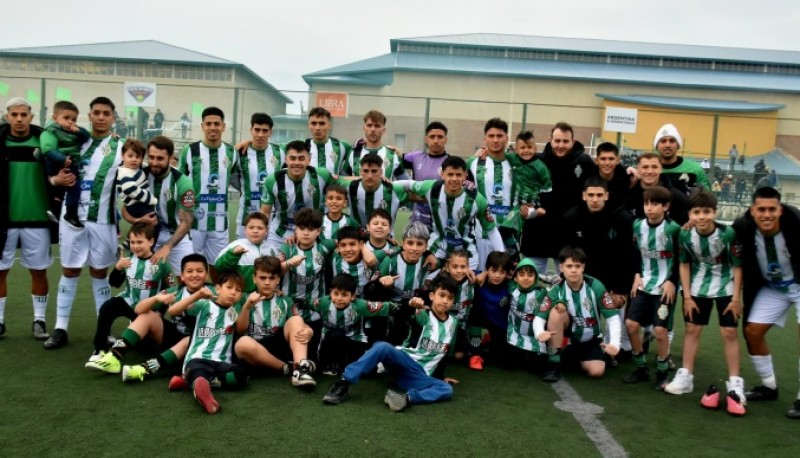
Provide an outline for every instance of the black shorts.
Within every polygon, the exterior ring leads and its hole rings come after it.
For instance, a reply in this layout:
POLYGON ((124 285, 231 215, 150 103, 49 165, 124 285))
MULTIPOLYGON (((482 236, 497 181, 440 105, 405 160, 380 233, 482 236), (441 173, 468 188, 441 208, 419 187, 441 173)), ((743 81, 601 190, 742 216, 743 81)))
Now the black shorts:
POLYGON ((708 325, 712 309, 716 303, 719 327, 730 327, 734 328, 738 327, 738 320, 734 318, 733 313, 730 312, 725 314, 722 313, 728 306, 731 301, 731 296, 712 298, 701 298, 692 296, 699 309, 699 313, 695 312, 692 320, 684 313, 685 322, 697 325, 704 326, 708 325))
POLYGON ((165 320, 162 317, 163 330, 160 348, 164 350, 171 348, 179 342, 184 338, 188 336, 178 331, 177 327, 175 323, 171 321, 165 320))
POLYGON ((220 380, 225 379, 227 373, 238 369, 236 365, 230 363, 220 362, 202 359, 192 359, 186 364, 185 373, 185 378, 191 387, 195 380, 201 377, 210 380, 216 378, 220 380))
POLYGON ((582 362, 598 360, 605 360, 605 353, 600 345, 601 340, 597 338, 594 338, 586 342, 571 342, 564 350, 565 355, 563 357, 568 359, 571 358, 575 358, 582 362))
POLYGON ((636 322, 645 327, 651 325, 664 328, 669 329, 672 321, 672 315, 674 314, 675 304, 662 301, 661 295, 654 295, 638 291, 636 296, 631 301, 628 307, 626 318, 636 322))
POLYGON ((271 336, 267 336, 257 342, 268 351, 271 355, 280 360, 285 362, 292 361, 293 358, 291 348, 283 333, 283 327, 279 331, 271 336))

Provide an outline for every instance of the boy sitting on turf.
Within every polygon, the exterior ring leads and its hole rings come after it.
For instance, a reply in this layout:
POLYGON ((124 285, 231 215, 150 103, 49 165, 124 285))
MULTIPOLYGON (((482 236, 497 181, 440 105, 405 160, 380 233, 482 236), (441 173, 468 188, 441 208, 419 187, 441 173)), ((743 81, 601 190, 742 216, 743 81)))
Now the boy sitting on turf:
POLYGON ((241 388, 246 382, 246 374, 244 369, 232 363, 234 332, 237 315, 234 306, 240 301, 244 282, 239 273, 235 271, 219 272, 215 286, 216 295, 208 288, 203 288, 169 307, 168 312, 172 317, 185 313, 196 318, 196 324, 191 336, 191 340, 184 364, 184 378, 193 391, 194 397, 207 413, 214 414, 221 408, 211 392, 211 380, 217 380, 223 388, 241 388))
POLYGON ((236 321, 236 333, 242 335, 235 344, 235 353, 238 358, 255 367, 264 367, 287 374, 291 373, 291 383, 298 387, 313 387, 317 384, 311 375, 316 369, 315 363, 307 359, 309 343, 313 335, 312 329, 306 325, 300 316, 292 316, 292 298, 276 295, 281 277, 281 260, 272 256, 263 256, 254 261, 254 282, 257 288, 247 298, 236 321), (295 361, 292 366, 287 361, 295 361))
POLYGON ((631 293, 631 302, 628 308, 625 322, 630 338, 633 360, 636 366, 634 372, 623 379, 625 383, 645 382, 649 380, 650 372, 646 365, 644 345, 641 329, 652 325, 657 344, 656 377, 656 389, 663 390, 666 384, 669 367, 669 331, 674 311, 676 286, 678 281, 678 237, 681 227, 666 216, 670 206, 671 194, 669 190, 660 186, 645 189, 643 196, 645 217, 635 221, 633 227, 636 252, 642 260, 636 264, 639 268, 635 275, 631 293))
POLYGON ((487 256, 486 269, 478 278, 474 296, 474 304, 469 315, 469 325, 472 331, 469 340, 469 350, 470 356, 469 367, 474 370, 483 370, 484 359, 482 353, 480 334, 476 331, 480 329, 487 329, 490 339, 489 352, 495 360, 505 366, 512 363, 511 350, 507 340, 510 295, 509 294, 510 280, 513 270, 512 260, 506 252, 494 251, 487 256))
POLYGON ((252 212, 245 218, 244 227, 245 238, 235 240, 222 250, 215 261, 215 267, 217 271, 226 270, 237 270, 244 280, 244 291, 250 292, 255 290, 253 265, 255 260, 270 253, 265 240, 268 234, 267 230, 268 220, 262 212, 252 212))
MULTIPOLYGON (((384 401, 392 411, 401 411, 411 404, 431 403, 452 399, 453 390, 450 384, 459 383, 455 380, 447 378, 441 379, 433 377, 443 374, 443 365, 440 364, 446 356, 453 342, 458 324, 455 318, 448 313, 453 304, 457 286, 452 279, 440 276, 432 282, 429 295, 431 306, 417 311, 415 322, 417 326, 408 342, 414 342, 415 347, 395 347, 386 342, 377 342, 357 361, 347 366, 340 381, 335 382, 323 400, 327 404, 338 404, 350 397, 350 385, 358 383, 361 377, 373 371, 379 363, 383 363, 389 373, 394 375, 399 388, 406 390, 405 395, 388 389, 384 401)), ((419 298, 414 298, 409 302, 416 307, 423 307, 423 301, 419 298)))
POLYGON ((314 307, 317 312, 321 314, 323 326, 320 347, 320 361, 326 375, 338 375, 341 369, 360 358, 368 348, 368 340, 364 328, 364 318, 388 316, 389 312, 397 308, 397 304, 390 302, 367 301, 356 297, 356 290, 359 282, 355 277, 345 274, 338 274, 332 278, 330 295, 322 297, 314 307))
POLYGON ((376 266, 385 259, 386 255, 381 249, 373 252, 365 246, 363 233, 361 227, 349 227, 340 228, 337 238, 336 252, 332 255, 331 273, 332 277, 342 273, 350 275, 358 279, 358 286, 356 292, 356 297, 362 297, 365 284, 374 279, 377 272, 376 266))
POLYGON ((380 276, 379 282, 386 288, 390 288, 392 301, 399 303, 401 307, 392 317, 392 324, 389 330, 388 341, 395 345, 401 344, 408 336, 409 327, 413 318, 413 309, 407 306, 409 301, 415 295, 419 296, 419 291, 422 287, 428 273, 426 266, 421 261, 423 255, 426 251, 430 236, 428 228, 420 222, 415 222, 407 225, 403 233, 402 248, 394 251, 379 265, 380 276))
POLYGON ((367 227, 367 231, 369 235, 369 239, 365 246, 373 252, 381 251, 388 255, 392 254, 395 251, 396 245, 395 241, 391 238, 392 228, 392 217, 389 212, 381 208, 376 208, 369 216, 367 227))
MULTIPOLYGON (((97 364, 102 358, 110 346, 108 340, 114 320, 122 316, 133 321, 137 316, 134 307, 138 302, 166 289, 171 279, 171 272, 168 262, 163 259, 154 264, 149 261, 153 254, 152 249, 155 242, 154 235, 154 228, 148 224, 140 222, 131 226, 128 235, 132 257, 121 256, 109 276, 109 284, 116 288, 127 282, 127 288, 117 296, 108 300, 100 307, 94 339, 94 351, 84 367, 105 371, 104 367, 97 364)), ((115 373, 120 373, 118 364, 115 373)))
MULTIPOLYGON (((723 340, 729 378, 727 382, 727 412, 733 415, 740 416, 745 414, 744 380, 739 376, 739 345, 737 333, 738 321, 742 313, 741 291, 742 283, 741 259, 734 253, 735 232, 731 227, 715 222, 717 203, 716 197, 710 191, 700 190, 689 197, 689 215, 694 228, 680 230, 680 275, 683 293, 683 313, 686 325, 683 353, 683 367, 678 370, 674 379, 663 390, 671 394, 685 394, 693 391, 693 371, 701 333, 708 323, 712 308, 716 304, 718 319, 723 340)), ((701 403, 706 408, 717 409, 720 403, 718 390, 712 389, 703 396, 701 403)))
POLYGON ((524 258, 516 265, 514 279, 510 286, 510 303, 508 315, 507 341, 510 347, 513 360, 525 362, 527 367, 533 370, 543 369, 546 358, 546 346, 537 340, 533 326, 536 313, 544 302, 548 292, 540 283, 534 262, 529 258, 524 258))
POLYGON ((548 342, 548 366, 542 380, 550 383, 558 381, 561 376, 561 353, 564 336, 571 337, 571 343, 567 348, 580 360, 581 368, 589 377, 596 378, 603 377, 605 370, 605 362, 604 353, 614 357, 619 351, 621 336, 621 320, 611 297, 601 282, 583 273, 585 268, 586 256, 582 249, 568 246, 559 251, 560 270, 566 280, 553 286, 537 313, 533 323, 535 335, 540 342, 548 342), (600 320, 601 314, 607 322, 610 336, 610 344, 605 344, 600 337, 601 329, 600 320))
POLYGON ((340 228, 348 226, 358 226, 357 222, 348 214, 342 212, 347 206, 348 202, 347 197, 347 190, 342 186, 338 184, 330 184, 325 189, 325 205, 328 212, 324 215, 322 231, 319 237, 324 240, 331 240, 335 241, 340 228))
MULTIPOLYGON (((185 313, 167 318, 167 311, 170 305, 206 287, 213 291, 213 285, 206 282, 208 275, 208 262, 202 254, 193 253, 186 256, 181 261, 180 283, 167 291, 138 302, 135 311, 139 315, 129 328, 135 335, 131 334, 126 330, 112 348, 111 352, 121 360, 128 351, 135 346, 140 339, 149 336, 153 338, 159 343, 161 348, 169 347, 155 358, 149 359, 142 364, 122 366, 122 381, 143 380, 147 377, 154 375, 163 368, 170 368, 183 361, 189 346, 189 337, 194 329, 195 319, 185 313)), ((182 376, 177 376, 178 380, 170 380, 170 389, 176 389, 185 385, 182 376)))

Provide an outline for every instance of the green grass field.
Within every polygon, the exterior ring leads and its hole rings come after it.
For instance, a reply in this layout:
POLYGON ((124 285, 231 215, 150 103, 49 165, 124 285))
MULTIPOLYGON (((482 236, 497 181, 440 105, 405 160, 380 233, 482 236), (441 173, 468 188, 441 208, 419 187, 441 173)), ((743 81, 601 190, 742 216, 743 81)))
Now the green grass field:
MULTIPOLYGON (((9 297, 6 313, 7 335, 0 339, 0 395, 0 456, 186 456, 230 454, 245 456, 260 454, 314 456, 596 456, 600 454, 572 416, 554 407, 559 398, 552 388, 527 372, 510 372, 490 367, 480 374, 453 363, 447 373, 461 381, 451 402, 428 406, 415 406, 402 413, 392 413, 381 403, 390 381, 382 378, 368 379, 353 388, 351 399, 340 406, 324 406, 321 401, 333 378, 317 375, 318 387, 312 394, 293 388, 285 377, 252 380, 248 388, 239 392, 216 392, 223 409, 215 416, 205 414, 188 393, 167 392, 167 377, 151 379, 144 383, 123 384, 118 376, 98 374, 82 367, 91 352, 95 315, 88 274, 83 274, 72 316, 69 346, 57 351, 46 351, 30 334, 31 311, 28 274, 17 264, 9 275, 9 297)), ((630 362, 608 372, 603 380, 589 380, 575 372, 564 376, 584 399, 606 409, 600 419, 631 456, 797 456, 800 448, 796 435, 800 424, 783 417, 798 388, 797 332, 795 326, 773 330, 770 337, 782 393, 779 402, 750 405, 745 418, 732 418, 723 411, 704 411, 698 401, 709 382, 724 387, 725 370, 715 321, 707 330, 697 365, 694 394, 678 396, 655 392, 650 384, 624 385, 620 379, 634 368, 630 362)), ((47 320, 50 326, 55 322, 55 292, 60 272, 55 264, 50 272, 51 294, 47 320)), ((758 381, 746 355, 741 366, 748 387, 758 381)), ((679 323, 673 352, 679 362, 683 323, 679 323)), ((125 362, 140 362, 146 355, 132 353, 125 362)), ((117 335, 125 325, 120 323, 114 330, 117 335)), ((397 225, 400 232, 407 215, 397 225)), ((793 311, 787 322, 795 323, 793 311)))

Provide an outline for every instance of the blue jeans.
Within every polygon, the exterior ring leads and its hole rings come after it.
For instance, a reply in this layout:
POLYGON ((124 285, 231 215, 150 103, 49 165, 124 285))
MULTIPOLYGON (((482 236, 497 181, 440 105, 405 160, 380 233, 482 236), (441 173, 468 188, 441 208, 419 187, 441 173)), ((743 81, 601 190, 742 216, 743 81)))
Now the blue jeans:
POLYGON ((452 399, 453 389, 448 383, 427 375, 421 366, 406 353, 385 342, 376 342, 374 346, 355 362, 347 366, 343 375, 344 379, 353 384, 358 383, 359 378, 375 369, 378 363, 383 363, 388 371, 397 378, 397 383, 400 388, 406 390, 410 403, 415 404, 430 403, 452 399))

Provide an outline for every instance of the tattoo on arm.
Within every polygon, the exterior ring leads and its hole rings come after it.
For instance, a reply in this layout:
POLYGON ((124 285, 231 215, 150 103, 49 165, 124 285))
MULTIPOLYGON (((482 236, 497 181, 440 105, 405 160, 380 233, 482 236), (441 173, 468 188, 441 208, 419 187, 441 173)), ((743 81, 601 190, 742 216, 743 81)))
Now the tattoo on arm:
POLYGON ((185 211, 179 211, 178 214, 180 222, 173 235, 168 241, 165 245, 171 248, 175 246, 188 234, 193 222, 193 213, 185 211))

